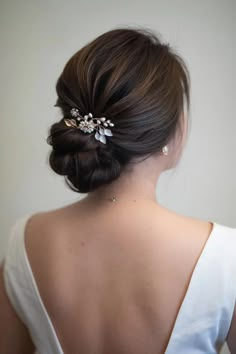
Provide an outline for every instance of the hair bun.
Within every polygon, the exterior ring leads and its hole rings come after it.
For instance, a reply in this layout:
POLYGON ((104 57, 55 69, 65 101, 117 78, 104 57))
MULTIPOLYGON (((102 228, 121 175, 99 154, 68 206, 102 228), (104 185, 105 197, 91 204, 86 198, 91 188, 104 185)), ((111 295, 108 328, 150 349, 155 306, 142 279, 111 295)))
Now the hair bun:
POLYGON ((47 141, 53 148, 49 157, 49 163, 54 172, 58 174, 66 177, 66 181, 69 187, 74 191, 82 193, 87 193, 105 184, 109 184, 121 174, 121 165, 114 155, 112 148, 107 145, 101 145, 101 143, 95 140, 93 134, 89 135, 82 132, 77 129, 67 127, 63 121, 52 124, 47 141))
POLYGON ((132 169, 131 162, 135 162, 136 158, 148 157, 154 154, 162 154, 162 148, 177 136, 176 143, 181 143, 184 136, 187 115, 185 111, 189 108, 190 80, 188 69, 184 61, 168 44, 162 43, 156 34, 149 29, 141 28, 116 28, 102 34, 75 52, 65 65, 56 83, 57 100, 55 106, 60 108, 63 117, 71 116, 76 119, 79 112, 86 119, 91 116, 108 119, 101 124, 108 128, 108 134, 94 133, 88 135, 84 124, 85 131, 74 128, 72 119, 67 122, 69 126, 63 121, 53 124, 48 141, 53 147, 50 157, 50 165, 56 173, 66 176, 72 189, 82 193, 86 193, 111 182, 120 176, 122 170, 127 167, 132 169), (106 143, 105 135, 109 135, 109 123, 115 124, 114 137, 106 143))

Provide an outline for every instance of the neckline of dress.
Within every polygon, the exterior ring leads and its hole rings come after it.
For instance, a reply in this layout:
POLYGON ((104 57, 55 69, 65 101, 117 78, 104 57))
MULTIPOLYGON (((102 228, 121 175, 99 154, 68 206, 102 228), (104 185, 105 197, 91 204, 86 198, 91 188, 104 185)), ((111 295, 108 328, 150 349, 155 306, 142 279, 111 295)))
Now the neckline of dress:
POLYGON ((213 221, 207 221, 212 224, 212 228, 204 245, 196 263, 193 270, 184 296, 180 306, 173 326, 172 331, 170 336, 165 350, 164 353, 167 354, 172 344, 173 338, 175 336, 175 332, 179 322, 181 321, 181 316, 183 316, 183 312, 182 310, 188 300, 188 296, 192 287, 194 286, 194 281, 197 276, 198 273, 203 259, 209 251, 210 246, 218 228, 220 226, 217 222, 213 221))
POLYGON ((27 224, 30 219, 34 214, 30 213, 32 214, 28 214, 21 218, 22 223, 21 225, 22 229, 20 230, 21 232, 22 242, 22 246, 24 257, 31 281, 38 300, 39 304, 41 307, 44 314, 53 334, 54 339, 56 343, 58 354, 64 354, 64 352, 61 345, 55 329, 51 319, 48 313, 41 296, 39 290, 36 280, 33 273, 27 253, 25 242, 25 232, 27 224))
MULTIPOLYGON (((174 336, 177 325, 180 320, 182 314, 182 310, 187 300, 190 289, 193 285, 193 281, 197 272, 199 269, 203 256, 207 253, 213 238, 218 228, 219 224, 214 221, 207 221, 212 224, 212 228, 210 233, 204 245, 196 263, 192 273, 190 279, 186 292, 182 301, 173 326, 172 331, 170 336, 164 353, 167 353, 172 343, 172 339, 174 336)), ((39 303, 50 326, 54 336, 60 354, 64 354, 64 352, 61 345, 50 317, 45 306, 40 294, 29 260, 26 249, 25 244, 25 231, 27 223, 33 214, 26 214, 22 219, 22 231, 21 229, 23 251, 25 259, 29 273, 33 286, 38 298, 39 303)))

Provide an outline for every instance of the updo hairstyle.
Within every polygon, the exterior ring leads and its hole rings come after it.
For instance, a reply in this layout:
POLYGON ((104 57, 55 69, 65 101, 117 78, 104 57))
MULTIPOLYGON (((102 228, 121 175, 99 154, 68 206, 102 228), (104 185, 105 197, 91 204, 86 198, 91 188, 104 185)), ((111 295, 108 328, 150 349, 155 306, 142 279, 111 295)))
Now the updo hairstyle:
POLYGON ((119 177, 126 166, 136 158, 149 156, 161 152, 163 147, 173 138, 181 124, 181 118, 185 105, 189 106, 189 75, 184 61, 172 50, 168 44, 163 44, 151 30, 136 28, 117 28, 102 34, 84 46, 69 59, 56 83, 57 101, 55 106, 60 108, 62 115, 61 120, 50 127, 49 135, 47 141, 52 147, 49 158, 49 164, 56 173, 65 177, 67 183, 72 190, 81 193, 87 193, 101 186, 112 182, 119 177), (82 131, 66 125, 64 119, 70 116, 70 108, 77 108, 82 116, 91 112, 94 117, 105 117, 115 124, 112 130, 113 136, 107 138, 106 145, 94 139, 94 133, 87 134, 82 131))

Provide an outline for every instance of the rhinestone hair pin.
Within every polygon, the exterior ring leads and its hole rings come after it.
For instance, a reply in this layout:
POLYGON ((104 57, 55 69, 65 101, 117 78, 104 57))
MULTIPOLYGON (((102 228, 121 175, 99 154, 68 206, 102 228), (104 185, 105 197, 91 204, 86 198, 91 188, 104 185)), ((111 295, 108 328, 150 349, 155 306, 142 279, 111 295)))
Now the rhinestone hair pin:
POLYGON ((64 119, 65 124, 70 127, 78 128, 79 129, 85 133, 91 133, 95 131, 96 131, 95 135, 95 139, 105 144, 106 144, 106 136, 113 136, 112 131, 107 127, 113 127, 114 125, 108 118, 108 121, 105 117, 97 118, 93 117, 92 113, 87 113, 89 114, 84 116, 84 117, 80 115, 79 111, 77 108, 73 108, 70 110, 71 116, 74 118, 70 119, 64 119))

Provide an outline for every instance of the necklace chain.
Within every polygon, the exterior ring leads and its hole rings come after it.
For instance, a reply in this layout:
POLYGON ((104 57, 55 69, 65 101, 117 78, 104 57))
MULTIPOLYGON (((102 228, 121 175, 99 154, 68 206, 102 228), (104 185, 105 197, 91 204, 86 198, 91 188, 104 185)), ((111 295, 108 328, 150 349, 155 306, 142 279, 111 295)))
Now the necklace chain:
MULTIPOLYGON (((113 203, 120 201, 118 200, 120 199, 115 196, 113 196, 109 198, 100 198, 99 197, 99 200, 107 200, 113 203)), ((157 202, 153 199, 147 198, 138 198, 139 201, 140 200, 148 200, 156 203, 157 202)), ((137 200, 137 199, 132 199, 132 201, 136 202, 137 200)), ((98 199, 97 197, 93 199, 98 199)), ((130 198, 129 200, 131 200, 130 198)))

